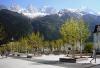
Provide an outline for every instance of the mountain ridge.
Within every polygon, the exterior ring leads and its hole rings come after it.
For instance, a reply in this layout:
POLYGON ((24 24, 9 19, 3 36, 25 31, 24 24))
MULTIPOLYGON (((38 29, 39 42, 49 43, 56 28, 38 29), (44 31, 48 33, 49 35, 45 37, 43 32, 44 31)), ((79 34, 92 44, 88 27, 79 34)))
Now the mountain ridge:
POLYGON ((2 5, 0 5, 0 10, 3 9, 7 9, 11 11, 20 13, 25 15, 31 18, 33 18, 37 17, 42 16, 42 17, 48 15, 56 14, 60 15, 64 13, 69 13, 67 12, 71 13, 75 13, 81 16, 83 15, 90 14, 100 16, 100 12, 98 12, 92 9, 88 8, 84 8, 76 9, 68 8, 56 10, 55 8, 49 6, 45 6, 41 8, 32 7, 34 6, 31 4, 27 7, 25 8, 20 7, 17 3, 16 5, 10 6, 8 9, 6 6, 2 5))
MULTIPOLYGON (((5 9, 1 10, 0 11, 0 23, 7 25, 9 28, 8 33, 11 33, 8 35, 12 35, 10 37, 10 39, 13 35, 16 39, 16 37, 20 37, 20 33, 24 35, 24 33, 26 34, 31 32, 31 30, 35 32, 40 32, 41 34, 42 35, 43 35, 45 40, 55 40, 60 38, 61 36, 59 31, 61 26, 64 22, 72 17, 79 18, 80 16, 76 13, 67 12, 63 13, 60 17, 58 14, 53 14, 40 17, 41 16, 33 18, 29 18, 26 16, 22 14, 8 10, 3 10, 5 9), (17 25, 19 27, 16 27, 16 23, 17 25), (17 31, 17 35, 16 33, 17 31), (12 33, 13 32, 15 33, 12 33)), ((95 15, 91 14, 85 14, 84 16, 83 14, 81 18, 85 21, 85 23, 89 25, 89 29, 91 32, 91 34, 94 30, 95 25, 100 24, 100 16, 95 15)))

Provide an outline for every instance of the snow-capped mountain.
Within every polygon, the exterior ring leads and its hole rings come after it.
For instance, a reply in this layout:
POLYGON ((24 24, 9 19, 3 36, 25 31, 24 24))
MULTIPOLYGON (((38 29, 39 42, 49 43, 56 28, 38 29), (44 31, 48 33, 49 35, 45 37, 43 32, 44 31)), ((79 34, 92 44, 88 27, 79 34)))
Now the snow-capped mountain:
POLYGON ((40 9, 40 12, 48 14, 56 14, 57 12, 55 8, 48 6, 44 6, 44 7, 40 9))
MULTIPOLYGON (((25 16, 29 16, 28 15, 30 14, 31 17, 32 14, 33 17, 32 13, 31 13, 27 10, 25 9, 23 9, 19 10, 22 11, 20 12, 16 11, 17 12, 5 9, 4 10, 0 10, 0 22, 10 27, 9 28, 11 31, 12 29, 12 31, 7 33, 11 33, 11 34, 7 34, 10 36, 12 35, 12 32, 13 32, 14 36, 17 37, 18 36, 20 36, 20 33, 19 31, 24 31, 22 32, 21 33, 25 33, 26 36, 26 33, 32 31, 32 30, 34 31, 38 31, 42 33, 40 34, 43 34, 45 39, 51 40, 58 39, 60 36, 59 29, 63 23, 67 20, 68 20, 72 17, 78 18, 77 17, 81 16, 81 17, 84 21, 85 23, 89 25, 89 29, 92 33, 93 32, 95 25, 100 24, 100 16, 95 15, 91 14, 88 14, 84 13, 84 15, 79 14, 79 10, 75 11, 74 9, 73 11, 71 10, 65 9, 67 10, 63 10, 60 12, 57 13, 59 14, 53 14, 47 15, 42 17, 38 17, 37 16, 36 12, 37 13, 38 12, 39 14, 39 11, 37 11, 33 13, 36 14, 36 17, 38 18, 35 18, 31 19, 31 21, 28 20, 30 19, 25 16), (17 36, 16 35, 15 33, 17 32, 15 31, 19 32, 19 35, 17 33, 17 36), (24 16, 25 14, 26 13, 30 13, 29 14, 27 14, 24 16), (20 13, 22 12, 23 13, 24 15, 21 14, 20 13), (30 24, 30 30, 29 28, 28 24, 29 26, 30 24), (61 16, 57 15, 60 14, 61 14, 61 16), (22 30, 25 29, 25 31, 22 30), (30 31, 27 31, 28 30, 30 31)), ((38 16, 40 16, 41 15, 42 16, 41 14, 39 15, 38 16)))
POLYGON ((88 14, 99 15, 100 15, 100 13, 88 8, 80 9, 74 9, 68 8, 70 9, 62 9, 57 13, 60 15, 66 13, 70 13, 79 14, 77 15, 81 16, 88 14))
MULTIPOLYGON (((10 7, 9 10, 23 14, 26 16, 31 17, 29 18, 34 18, 40 16, 44 16, 54 14, 59 14, 57 15, 61 16, 66 13, 70 15, 74 15, 78 17, 88 14, 90 14, 100 16, 100 12, 96 12, 96 11, 88 8, 78 9, 72 9, 70 8, 58 10, 58 11, 54 8, 49 6, 45 6, 41 8, 36 8, 31 5, 27 6, 29 7, 23 8, 18 5, 14 5, 10 7)), ((0 6, 1 8, 0 9, 4 9, 6 7, 2 5, 0 6)))
POLYGON ((30 5, 26 8, 22 8, 18 5, 13 5, 15 6, 11 6, 10 9, 12 11, 24 14, 26 16, 30 17, 31 18, 35 18, 35 17, 48 15, 58 13, 55 11, 57 10, 52 7, 46 6, 45 6, 42 8, 36 8, 31 5, 30 5))

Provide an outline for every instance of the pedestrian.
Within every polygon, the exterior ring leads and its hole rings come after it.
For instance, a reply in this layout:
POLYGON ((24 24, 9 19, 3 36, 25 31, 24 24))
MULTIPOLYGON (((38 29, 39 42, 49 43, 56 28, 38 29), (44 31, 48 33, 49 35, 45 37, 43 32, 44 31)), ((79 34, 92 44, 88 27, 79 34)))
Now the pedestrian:
POLYGON ((91 58, 90 64, 94 59, 96 64, 96 51, 97 50, 93 49, 92 60, 91 58))
POLYGON ((4 51, 1 51, 1 55, 3 59, 4 53, 4 51))
POLYGON ((7 59, 8 55, 8 51, 5 52, 5 56, 7 59))

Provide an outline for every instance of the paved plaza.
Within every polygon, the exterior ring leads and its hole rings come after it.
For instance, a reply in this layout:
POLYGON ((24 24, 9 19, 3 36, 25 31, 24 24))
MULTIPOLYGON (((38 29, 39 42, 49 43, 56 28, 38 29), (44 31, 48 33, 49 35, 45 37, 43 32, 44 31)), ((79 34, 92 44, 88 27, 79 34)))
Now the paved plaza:
POLYGON ((88 62, 93 58, 87 58, 87 60, 80 60, 76 62, 78 63, 69 63, 59 62, 59 58, 64 57, 64 55, 42 55, 44 56, 33 57, 32 59, 23 57, 18 57, 20 58, 16 57, 14 57, 2 58, 4 59, 0 58, 0 68, 100 68, 100 58, 97 58, 97 62, 95 64, 94 62, 92 63, 88 62))

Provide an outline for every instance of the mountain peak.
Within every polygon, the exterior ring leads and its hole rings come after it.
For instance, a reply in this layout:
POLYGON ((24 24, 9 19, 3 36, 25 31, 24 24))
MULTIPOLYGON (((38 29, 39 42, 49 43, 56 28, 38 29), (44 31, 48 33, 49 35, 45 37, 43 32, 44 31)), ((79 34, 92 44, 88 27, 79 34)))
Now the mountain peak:
MULTIPOLYGON (((96 15, 99 16, 100 14, 100 12, 96 12, 96 11, 89 8, 88 8, 74 9, 70 8, 58 10, 58 11, 54 8, 49 6, 45 6, 41 8, 36 8, 32 5, 30 3, 30 6, 29 4, 27 8, 23 8, 18 5, 15 5, 11 6, 9 10, 20 13, 25 14, 23 15, 27 16, 31 18, 34 18, 40 16, 44 16, 54 14, 59 14, 57 15, 62 16, 62 14, 67 13, 77 14, 78 16, 82 16, 88 14, 96 15)), ((6 8, 7 9, 5 6, 1 5, 0 4, 0 9, 5 9, 6 8)))

